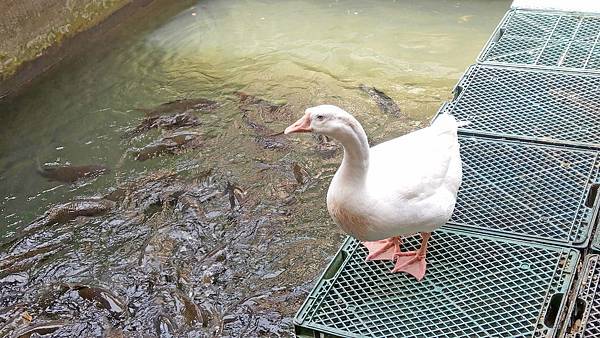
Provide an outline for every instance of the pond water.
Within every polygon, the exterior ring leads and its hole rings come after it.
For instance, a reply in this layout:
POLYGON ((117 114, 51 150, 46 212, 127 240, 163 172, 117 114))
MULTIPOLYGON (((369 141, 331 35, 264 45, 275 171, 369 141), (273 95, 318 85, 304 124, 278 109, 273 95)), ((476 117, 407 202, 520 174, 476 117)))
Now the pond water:
POLYGON ((154 335, 248 335, 291 335, 291 319, 314 281, 341 242, 343 236, 326 215, 324 195, 342 154, 337 146, 308 135, 287 137, 273 136, 301 116, 305 108, 323 103, 335 104, 354 114, 363 123, 372 145, 426 125, 468 65, 472 63, 511 1, 472 0, 468 1, 419 0, 343 1, 216 0, 197 2, 173 15, 147 19, 153 24, 124 25, 118 39, 99 44, 66 61, 17 98, 0 106, 0 244, 0 302, 0 335, 49 320, 56 324, 55 335, 149 334, 154 335), (130 138, 127 133, 143 121, 146 110, 174 100, 201 98, 215 102, 217 106, 193 110, 189 115, 199 122, 179 129, 199 139, 194 143, 139 162, 140 150, 175 131, 153 129, 130 138), (27 226, 54 205, 82 198, 105 196, 112 191, 120 194, 111 210, 98 217, 62 220, 39 227, 27 226), (104 175, 71 183, 58 182, 41 176, 37 170, 46 163, 81 165, 100 164, 109 168, 104 175), (401 116, 384 113, 360 85, 378 88, 397 103, 401 116), (112 297, 127 305, 116 314, 106 309, 106 298, 100 290, 112 290, 112 297), (31 325, 23 316, 25 312, 32 317, 31 325))

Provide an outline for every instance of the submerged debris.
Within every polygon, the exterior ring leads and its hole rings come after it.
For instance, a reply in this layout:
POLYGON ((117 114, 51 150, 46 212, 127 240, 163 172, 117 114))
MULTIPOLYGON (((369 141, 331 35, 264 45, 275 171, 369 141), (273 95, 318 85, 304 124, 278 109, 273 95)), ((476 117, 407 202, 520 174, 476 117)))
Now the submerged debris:
POLYGON ((363 84, 359 85, 359 89, 368 94, 377 104, 381 111, 387 114, 391 115, 395 117, 401 117, 402 112, 400 108, 393 99, 391 99, 388 95, 374 87, 370 87, 363 84))
POLYGON ((147 117, 152 117, 167 114, 172 114, 184 112, 197 111, 203 111, 208 112, 213 111, 219 107, 219 103, 215 101, 204 98, 196 98, 192 99, 179 99, 164 103, 156 107, 148 109, 144 109, 142 108, 137 110, 144 112, 147 117))
POLYGON ((45 164, 43 165, 38 165, 37 171, 42 176, 51 180, 67 183, 74 183, 79 180, 93 178, 99 176, 108 172, 109 170, 108 166, 94 164, 90 165, 83 165, 77 166, 71 165, 49 164, 45 164))

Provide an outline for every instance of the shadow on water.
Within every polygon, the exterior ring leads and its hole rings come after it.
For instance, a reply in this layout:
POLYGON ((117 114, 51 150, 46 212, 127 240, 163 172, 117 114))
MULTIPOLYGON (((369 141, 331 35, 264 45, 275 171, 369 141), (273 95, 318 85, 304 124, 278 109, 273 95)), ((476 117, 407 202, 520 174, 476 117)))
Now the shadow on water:
POLYGON ((131 34, 115 43, 110 51, 97 55, 94 50, 65 64, 18 99, 3 107, 0 117, 0 223, 0 337, 45 334, 55 337, 83 336, 130 337, 291 336, 293 315, 343 238, 341 232, 332 225, 325 208, 325 191, 340 161, 341 148, 321 135, 285 136, 279 133, 309 106, 322 103, 337 104, 356 114, 374 144, 426 125, 463 70, 474 57, 509 3, 505 1, 467 1, 460 4, 432 1, 377 2, 378 6, 360 1, 333 1, 202 1, 148 31, 131 34), (463 42, 477 40, 473 48, 463 42), (356 30, 339 30, 350 25, 356 30))

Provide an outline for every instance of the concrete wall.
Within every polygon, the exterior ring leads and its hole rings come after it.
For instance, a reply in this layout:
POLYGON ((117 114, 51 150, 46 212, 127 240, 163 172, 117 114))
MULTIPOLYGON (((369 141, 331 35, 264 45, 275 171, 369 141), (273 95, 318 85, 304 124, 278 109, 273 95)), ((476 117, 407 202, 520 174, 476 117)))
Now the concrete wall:
POLYGON ((97 24, 133 0, 1 0, 0 5, 0 44, 0 80, 4 80, 13 75, 25 62, 30 61, 44 54, 44 51, 53 46, 59 45, 64 39, 68 38, 97 24))

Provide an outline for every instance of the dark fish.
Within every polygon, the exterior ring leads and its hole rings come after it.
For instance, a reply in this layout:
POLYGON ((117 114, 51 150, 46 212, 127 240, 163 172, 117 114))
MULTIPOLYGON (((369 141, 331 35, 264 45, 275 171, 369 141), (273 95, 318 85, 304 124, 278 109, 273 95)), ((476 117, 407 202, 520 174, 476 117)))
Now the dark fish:
POLYGON ((39 227, 65 223, 81 216, 91 217, 98 216, 105 214, 114 207, 115 203, 111 201, 103 199, 85 199, 83 200, 77 200, 54 206, 49 209, 44 215, 33 222, 26 227, 25 230, 31 230, 39 227))
POLYGON ((109 191, 101 198, 111 201, 116 202, 120 202, 124 200, 126 196, 126 191, 124 188, 118 187, 116 188, 110 188, 109 191))
POLYGON ((193 132, 177 132, 163 137, 140 149, 134 149, 135 159, 139 161, 143 161, 165 154, 175 154, 184 149, 192 149, 196 148, 202 144, 201 135, 193 132))
POLYGON ((195 111, 213 111, 219 107, 219 103, 218 102, 203 98, 197 98, 195 99, 179 99, 165 103, 153 108, 147 109, 137 109, 140 111, 144 112, 147 117, 156 116, 166 114, 172 114, 180 112, 195 111))
POLYGON ((107 310, 115 317, 120 317, 127 314, 127 305, 117 296, 109 290, 101 287, 74 284, 69 286, 70 288, 77 291, 81 298, 94 302, 99 307, 107 310))
POLYGON ((245 113, 242 117, 245 124, 256 133, 255 140, 256 142, 266 149, 283 149, 287 147, 287 139, 283 137, 283 132, 275 133, 269 128, 253 120, 245 113))
POLYGON ((156 333, 158 337, 175 337, 178 329, 176 322, 169 316, 163 314, 159 314, 158 316, 154 318, 154 328, 156 333))
POLYGON ((13 305, 0 307, 0 337, 14 337, 14 335, 8 335, 15 332, 14 331, 28 321, 25 321, 23 316, 26 312, 27 304, 23 303, 18 303, 13 305))
POLYGON ((24 252, 7 256, 0 259, 0 277, 26 270, 36 263, 44 260, 61 250, 63 246, 57 243, 45 244, 31 248, 24 252))
POLYGON ((190 143, 195 142, 200 140, 200 134, 193 132, 181 131, 183 132, 178 132, 170 134, 164 137, 163 139, 171 141, 175 143, 179 146, 189 145, 190 143))
POLYGON ((44 164, 43 166, 38 165, 37 171, 42 176, 51 180, 67 183, 73 183, 81 179, 87 179, 99 176, 108 172, 109 168, 103 165, 83 165, 79 166, 69 165, 50 165, 44 164))
POLYGON ((297 183, 301 185, 302 184, 304 183, 304 173, 306 172, 298 163, 294 162, 293 164, 292 162, 292 167, 293 173, 297 183))
POLYGON ((133 129, 127 132, 124 136, 127 137, 133 137, 135 136, 153 129, 163 129, 168 130, 185 127, 199 126, 200 120, 196 116, 189 112, 182 112, 171 115, 165 115, 149 116, 143 119, 141 123, 133 129))
POLYGON ((239 91, 235 93, 238 97, 240 102, 240 109, 243 111, 248 111, 254 109, 258 110, 258 112, 262 114, 273 115, 280 115, 285 112, 287 113, 285 104, 277 104, 257 97, 253 95, 239 91))
POLYGON ((174 292, 175 299, 183 305, 181 312, 185 320, 187 325, 193 325, 196 323, 202 323, 205 327, 207 323, 206 319, 204 319, 200 309, 186 294, 178 289, 175 289, 174 292))
POLYGON ((173 150, 176 145, 175 143, 167 142, 155 142, 146 146, 141 149, 134 151, 135 155, 135 160, 140 161, 145 161, 149 159, 157 157, 164 154, 174 154, 173 150))
POLYGON ((39 298, 38 299, 38 304, 41 308, 43 310, 51 306, 54 302, 68 291, 76 291, 81 298, 93 302, 99 307, 107 310, 115 317, 119 317, 128 314, 127 304, 123 301, 111 291, 101 287, 75 283, 59 283, 50 285, 43 289, 39 298))
POLYGON ((244 194, 245 194, 244 190, 235 184, 232 184, 228 181, 225 189, 223 193, 224 195, 228 195, 229 200, 231 209, 233 210, 234 209, 236 205, 236 200, 238 204, 239 204, 243 202, 244 194))
POLYGON ((42 288, 37 299, 37 305, 41 310, 45 310, 53 305, 56 301, 60 297, 70 290, 70 286, 66 283, 59 283, 55 284, 51 284, 46 286, 42 288))
POLYGON ((50 321, 46 322, 30 325, 17 331, 13 336, 20 338, 28 338, 35 334, 36 338, 39 335, 45 335, 53 332, 59 329, 65 325, 65 322, 61 321, 50 321))
POLYGON ((339 145, 331 141, 327 136, 318 134, 313 134, 313 136, 316 141, 315 149, 323 158, 328 159, 334 157, 337 152, 339 145))
POLYGON ((396 102, 383 92, 379 90, 374 87, 369 87, 363 84, 359 85, 359 89, 368 94, 377 104, 380 109, 385 113, 396 117, 400 117, 402 113, 400 107, 395 103, 396 102))

